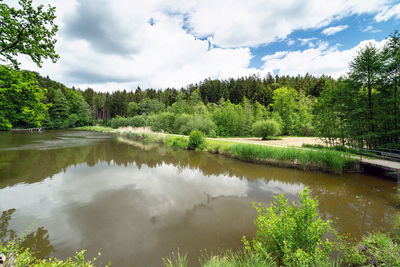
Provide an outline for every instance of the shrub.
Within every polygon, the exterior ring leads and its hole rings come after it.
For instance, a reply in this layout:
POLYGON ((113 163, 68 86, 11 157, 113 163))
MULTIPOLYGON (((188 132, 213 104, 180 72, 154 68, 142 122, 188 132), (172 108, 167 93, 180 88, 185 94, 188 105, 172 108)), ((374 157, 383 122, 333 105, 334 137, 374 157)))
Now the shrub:
POLYGON ((255 122, 252 126, 252 132, 255 136, 260 137, 264 140, 269 136, 275 136, 279 134, 280 132, 280 127, 279 123, 274 120, 270 119, 268 120, 264 120, 255 122))
POLYGON ((345 262, 351 265, 383 266, 400 266, 400 247, 389 235, 378 232, 379 233, 370 234, 362 239, 362 241, 355 246, 344 243, 341 244, 342 248, 341 248, 345 262))
MULTIPOLYGON (((56 258, 43 259, 39 259, 33 252, 28 249, 23 249, 19 243, 21 240, 16 241, 18 242, 10 242, 6 244, 0 244, 0 254, 4 254, 6 259, 3 266, 22 266, 45 267, 50 267, 54 266, 67 267, 73 266, 88 267, 94 267, 95 265, 96 258, 89 260, 85 258, 85 250, 80 251, 75 254, 72 259, 71 256, 65 260, 61 260, 56 258), (13 264, 9 264, 8 260, 13 259, 13 264)), ((101 256, 100 252, 98 255, 101 256)), ((109 266, 108 264, 105 266, 109 266)))
POLYGON ((215 136, 215 125, 211 119, 211 118, 206 115, 196 114, 190 116, 188 120, 181 126, 180 131, 179 133, 182 134, 186 135, 190 133, 194 130, 198 130, 205 134, 209 136, 215 136))
POLYGON ((255 223, 257 231, 254 239, 249 242, 244 236, 243 240, 246 250, 250 253, 254 253, 268 259, 272 256, 281 264, 289 266, 306 266, 319 264, 329 262, 329 256, 332 250, 332 243, 327 240, 323 241, 322 239, 328 232, 336 234, 329 221, 324 221, 319 217, 318 208, 318 201, 310 197, 308 189, 300 193, 300 203, 298 206, 293 202, 291 206, 283 194, 278 196, 268 209, 259 204, 253 204, 258 213, 255 223))
POLYGON ((193 150, 198 149, 202 149, 204 145, 205 142, 204 137, 202 132, 197 130, 193 130, 190 134, 189 136, 188 149, 193 150))
POLYGON ((170 112, 163 112, 154 116, 154 119, 151 127, 152 131, 158 132, 163 131, 167 133, 175 133, 174 128, 175 116, 176 115, 170 112))
POLYGON ((144 115, 140 115, 138 116, 132 117, 128 117, 126 118, 117 116, 105 125, 113 128, 126 127, 130 126, 133 127, 141 127, 148 126, 152 124, 152 117, 144 115))

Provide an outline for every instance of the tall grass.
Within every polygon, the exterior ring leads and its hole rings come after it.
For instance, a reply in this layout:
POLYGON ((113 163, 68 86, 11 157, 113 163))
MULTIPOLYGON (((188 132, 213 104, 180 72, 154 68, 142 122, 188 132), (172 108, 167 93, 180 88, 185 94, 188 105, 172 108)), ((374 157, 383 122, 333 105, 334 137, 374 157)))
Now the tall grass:
POLYGON ((299 166, 305 169, 320 169, 331 172, 340 173, 345 169, 351 167, 357 161, 349 156, 337 151, 329 150, 321 150, 317 151, 309 150, 305 150, 294 148, 283 148, 249 144, 237 144, 229 147, 228 152, 234 157, 250 161, 266 161, 283 166, 299 166))
POLYGON ((200 258, 200 262, 202 267, 236 267, 241 266, 245 267, 268 266, 278 266, 273 259, 267 259, 263 258, 258 255, 250 253, 243 251, 234 252, 230 250, 227 250, 218 255, 204 256, 204 255, 200 258))
POLYGON ((187 267, 188 265, 187 254, 182 254, 178 251, 175 255, 175 253, 172 253, 170 257, 164 258, 163 259, 164 266, 169 267, 187 267))
POLYGON ((146 141, 151 142, 155 142, 164 144, 166 143, 167 135, 163 133, 158 133, 152 132, 150 128, 148 127, 139 127, 135 128, 131 127, 123 127, 125 128, 120 128, 115 132, 120 135, 124 137, 143 140, 146 141))

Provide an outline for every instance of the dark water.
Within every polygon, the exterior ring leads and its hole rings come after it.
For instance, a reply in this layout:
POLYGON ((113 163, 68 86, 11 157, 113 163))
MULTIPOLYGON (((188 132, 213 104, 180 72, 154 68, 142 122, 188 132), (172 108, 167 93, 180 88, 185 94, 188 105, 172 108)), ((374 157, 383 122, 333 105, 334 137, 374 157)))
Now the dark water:
POLYGON ((23 245, 33 248, 42 257, 53 256, 62 257, 71 256, 76 250, 86 249, 89 257, 102 252, 98 265, 112 261, 113 266, 160 266, 163 258, 179 248, 181 252, 188 253, 191 261, 196 262, 202 251, 217 252, 221 249, 241 247, 240 239, 244 235, 251 237, 255 231, 253 221, 256 215, 250 202, 257 201, 268 204, 277 193, 284 193, 293 200, 297 200, 297 193, 308 186, 313 196, 318 197, 323 217, 335 220, 335 228, 342 233, 349 233, 357 239, 368 232, 390 230, 392 217, 398 210, 395 204, 396 183, 373 176, 357 174, 333 175, 316 172, 310 172, 246 163, 211 154, 170 149, 165 147, 134 142, 99 133, 75 131, 49 131, 44 133, 0 133, 0 242, 7 241, 16 234, 20 234, 35 222, 23 245))

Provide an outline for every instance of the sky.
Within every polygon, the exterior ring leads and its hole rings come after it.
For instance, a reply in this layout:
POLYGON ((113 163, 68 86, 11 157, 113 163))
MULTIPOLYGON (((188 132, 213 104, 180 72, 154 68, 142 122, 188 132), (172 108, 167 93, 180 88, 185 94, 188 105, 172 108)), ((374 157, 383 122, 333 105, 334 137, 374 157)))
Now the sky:
MULTIPOLYGON (((133 90, 137 87, 163 89, 170 87, 180 88, 192 83, 197 83, 207 78, 216 79, 225 79, 246 76, 254 74, 264 77, 267 73, 283 75, 325 74, 336 78, 347 73, 349 63, 361 48, 370 42, 381 48, 385 40, 400 24, 400 1, 386 0, 225 0, 111 0, 34 0, 35 4, 50 4, 56 7, 57 17, 56 22, 59 26, 56 48, 60 58, 56 65, 47 60, 41 69, 31 62, 27 56, 20 56, 21 68, 37 71, 41 74, 66 85, 84 89, 89 87, 98 91, 133 90)), ((15 4, 15 0, 8 0, 4 3, 15 4)))

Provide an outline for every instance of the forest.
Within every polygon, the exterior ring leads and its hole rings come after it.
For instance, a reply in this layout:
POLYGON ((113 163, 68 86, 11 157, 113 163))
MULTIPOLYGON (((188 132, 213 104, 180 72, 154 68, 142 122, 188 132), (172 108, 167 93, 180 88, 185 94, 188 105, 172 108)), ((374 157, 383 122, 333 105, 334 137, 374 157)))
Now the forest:
POLYGON ((305 136, 316 136, 324 138, 327 144, 357 147, 380 148, 399 148, 400 122, 398 89, 400 81, 400 34, 395 30, 387 39, 385 46, 380 49, 371 44, 366 45, 349 64, 348 75, 337 79, 323 75, 319 77, 308 74, 304 76, 274 76, 269 74, 265 77, 253 76, 224 80, 215 80, 207 79, 197 84, 190 84, 186 88, 146 89, 115 91, 111 93, 98 92, 90 88, 84 90, 66 87, 62 84, 28 71, 21 71, 5 66, 0 66, 0 129, 7 130, 14 128, 41 127, 52 129, 76 127, 86 125, 101 124, 115 128, 123 126, 149 126, 155 131, 163 131, 168 133, 187 134, 196 129, 209 136, 253 136, 261 126, 272 128, 272 132, 276 135, 305 136))

